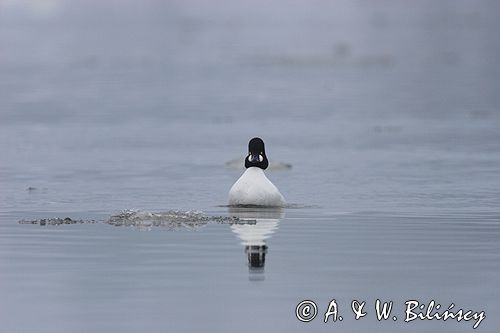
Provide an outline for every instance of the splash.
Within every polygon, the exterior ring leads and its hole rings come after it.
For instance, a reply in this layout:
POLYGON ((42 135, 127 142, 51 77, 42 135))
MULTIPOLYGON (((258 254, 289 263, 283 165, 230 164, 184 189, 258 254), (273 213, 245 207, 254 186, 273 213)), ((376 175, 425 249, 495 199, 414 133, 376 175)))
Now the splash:
POLYGON ((135 210, 124 210, 109 217, 105 222, 110 225, 117 226, 153 227, 151 226, 160 227, 166 227, 170 229, 182 228, 183 227, 190 229, 191 228, 198 228, 207 224, 211 219, 199 212, 191 212, 189 211, 185 212, 173 210, 157 213, 153 213, 145 211, 135 210))
POLYGON ((79 219, 74 219, 69 217, 61 218, 57 217, 28 220, 20 220, 19 224, 30 224, 44 226, 52 226, 72 224, 97 223, 102 223, 118 227, 136 227, 142 229, 148 229, 154 227, 162 227, 170 230, 183 229, 197 229, 211 223, 227 224, 231 225, 236 224, 253 224, 257 222, 245 219, 244 220, 234 216, 218 216, 206 215, 201 212, 195 211, 186 211, 172 210, 156 213, 146 211, 131 209, 133 210, 123 210, 112 215, 108 218, 102 221, 79 219))
POLYGON ((56 217, 52 218, 46 218, 30 220, 24 220, 24 219, 19 221, 20 224, 34 224, 42 226, 49 225, 53 225, 74 224, 92 223, 96 223, 99 221, 93 220, 92 220, 73 219, 69 217, 62 218, 56 217))

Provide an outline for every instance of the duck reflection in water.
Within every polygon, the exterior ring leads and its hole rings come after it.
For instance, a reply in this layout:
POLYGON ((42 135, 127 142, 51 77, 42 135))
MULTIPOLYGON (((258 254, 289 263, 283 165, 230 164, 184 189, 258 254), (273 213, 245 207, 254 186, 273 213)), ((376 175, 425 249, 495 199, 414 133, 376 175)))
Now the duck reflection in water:
POLYGON ((270 238, 273 233, 278 229, 279 225, 280 219, 284 217, 284 213, 281 208, 259 207, 229 207, 229 214, 249 223, 242 223, 234 224, 230 227, 242 242, 248 259, 249 275, 250 280, 264 280, 264 268, 268 247, 266 240, 270 238))

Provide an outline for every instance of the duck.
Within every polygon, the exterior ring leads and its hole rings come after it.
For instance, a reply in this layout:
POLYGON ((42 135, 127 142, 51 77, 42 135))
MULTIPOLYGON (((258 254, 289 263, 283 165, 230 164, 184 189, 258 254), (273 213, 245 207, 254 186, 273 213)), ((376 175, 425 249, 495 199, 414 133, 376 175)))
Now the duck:
POLYGON ((285 206, 286 202, 283 196, 278 189, 266 176, 264 172, 269 166, 269 162, 266 155, 264 141, 258 137, 254 137, 249 141, 248 148, 248 154, 245 158, 245 171, 238 180, 234 183, 229 192, 229 206, 252 206, 275 207, 281 207, 285 206))

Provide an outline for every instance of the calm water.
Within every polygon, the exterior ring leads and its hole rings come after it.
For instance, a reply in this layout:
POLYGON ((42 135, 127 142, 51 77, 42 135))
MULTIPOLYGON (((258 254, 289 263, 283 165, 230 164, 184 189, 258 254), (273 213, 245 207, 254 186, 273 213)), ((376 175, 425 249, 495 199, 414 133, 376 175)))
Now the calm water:
POLYGON ((404 302, 412 299, 487 313, 477 332, 496 332, 500 324, 500 181, 500 2, 491 1, 234 1, 119 1, 43 1, 0 1, 0 325, 2 332, 311 332, 402 332, 471 332, 474 321, 404 321, 404 302), (245 155, 248 140, 255 135, 265 139, 270 162, 290 163, 293 168, 269 170, 267 174, 292 205, 281 211, 233 211, 224 206, 228 190, 243 170, 226 167, 226 162, 245 155), (196 227, 117 227, 101 222, 125 208, 157 213, 170 210, 203 212, 204 216, 238 216, 252 223, 201 223, 196 227), (19 224, 19 220, 67 216, 99 223, 47 226, 19 224), (295 318, 295 306, 305 298, 317 302, 319 316, 308 324, 295 318), (374 302, 394 300, 394 320, 376 321, 374 302), (331 299, 337 300, 343 321, 321 322, 331 299), (355 321, 349 304, 353 300, 366 301, 367 317, 355 321))

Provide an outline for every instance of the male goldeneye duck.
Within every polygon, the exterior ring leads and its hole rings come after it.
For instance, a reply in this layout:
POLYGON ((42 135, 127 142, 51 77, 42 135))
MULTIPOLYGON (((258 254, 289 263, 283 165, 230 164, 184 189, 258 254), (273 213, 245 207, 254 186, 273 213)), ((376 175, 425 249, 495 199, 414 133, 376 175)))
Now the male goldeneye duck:
POLYGON ((249 152, 245 160, 245 164, 246 170, 240 178, 235 183, 231 188, 229 192, 229 206, 257 206, 280 207, 285 205, 285 199, 273 183, 264 175, 264 170, 268 167, 269 163, 265 153, 264 141, 257 137, 250 140, 248 147, 249 152))

